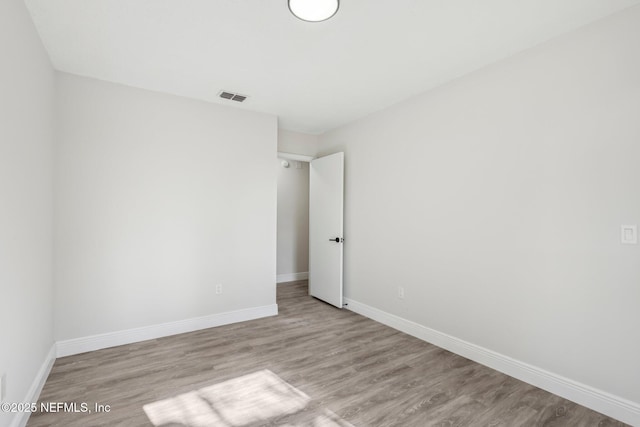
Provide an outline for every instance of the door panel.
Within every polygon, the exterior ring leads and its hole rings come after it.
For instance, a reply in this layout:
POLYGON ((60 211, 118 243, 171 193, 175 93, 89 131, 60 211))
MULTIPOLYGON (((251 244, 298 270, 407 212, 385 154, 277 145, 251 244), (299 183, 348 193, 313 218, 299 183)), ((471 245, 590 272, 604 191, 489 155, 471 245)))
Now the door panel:
POLYGON ((343 287, 343 231, 344 153, 337 153, 313 160, 310 165, 309 235, 309 293, 313 296, 342 309, 343 287))

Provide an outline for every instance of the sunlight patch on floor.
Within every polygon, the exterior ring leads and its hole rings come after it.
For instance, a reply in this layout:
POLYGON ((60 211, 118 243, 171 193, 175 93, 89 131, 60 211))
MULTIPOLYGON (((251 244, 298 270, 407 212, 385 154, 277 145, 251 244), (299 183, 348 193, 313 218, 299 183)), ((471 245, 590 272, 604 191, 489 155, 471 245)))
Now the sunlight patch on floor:
POLYGON ((203 426, 240 427, 266 422, 277 418, 281 420, 278 425, 290 427, 352 427, 350 423, 343 420, 331 411, 313 405, 309 396, 292 386, 269 370, 263 370, 163 400, 144 405, 143 409, 154 426, 171 426, 199 427, 203 426))

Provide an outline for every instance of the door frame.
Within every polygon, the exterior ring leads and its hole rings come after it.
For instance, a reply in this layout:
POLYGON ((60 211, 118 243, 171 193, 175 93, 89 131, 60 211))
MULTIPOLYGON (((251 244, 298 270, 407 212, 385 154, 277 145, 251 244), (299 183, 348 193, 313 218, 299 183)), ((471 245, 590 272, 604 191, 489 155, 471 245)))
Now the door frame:
MULTIPOLYGON (((292 153, 284 152, 277 152, 277 157, 278 159, 295 161, 308 163, 310 165, 312 161, 324 157, 332 155, 338 153, 333 153, 327 154, 323 156, 311 156, 292 153)), ((341 304, 338 308, 343 308, 345 304, 344 303, 344 248, 342 251, 341 280, 341 304)), ((339 243, 342 245, 344 241, 344 217, 343 222, 342 241, 339 243)), ((343 157, 343 175, 344 173, 344 154, 342 151, 343 157)), ((311 270, 311 261, 309 258, 309 270, 311 270)), ((311 287, 309 287, 309 293, 311 296, 311 287)), ((344 214, 344 200, 343 202, 343 216, 344 214)), ((344 184, 344 174, 343 176, 343 186, 344 184)), ((309 251, 309 255, 311 256, 311 251, 309 251)), ((344 192, 343 195, 344 198, 344 192)))

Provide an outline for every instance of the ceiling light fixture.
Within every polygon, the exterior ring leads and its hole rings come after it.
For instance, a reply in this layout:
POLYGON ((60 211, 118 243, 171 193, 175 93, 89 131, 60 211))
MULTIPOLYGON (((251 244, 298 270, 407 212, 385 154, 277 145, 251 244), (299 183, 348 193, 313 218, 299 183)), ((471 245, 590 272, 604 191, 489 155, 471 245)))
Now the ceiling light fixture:
POLYGON ((302 20, 310 22, 319 22, 324 21, 334 16, 337 12, 339 8, 339 0, 288 0, 288 7, 293 15, 302 20))

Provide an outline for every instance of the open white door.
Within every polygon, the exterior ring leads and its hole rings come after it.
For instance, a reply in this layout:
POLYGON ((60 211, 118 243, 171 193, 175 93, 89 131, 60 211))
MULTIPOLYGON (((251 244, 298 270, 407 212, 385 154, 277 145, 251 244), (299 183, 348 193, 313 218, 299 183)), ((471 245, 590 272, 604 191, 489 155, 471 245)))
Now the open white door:
POLYGON ((309 293, 313 296, 342 309, 343 289, 343 222, 344 154, 342 152, 313 160, 310 164, 309 225, 309 293))

